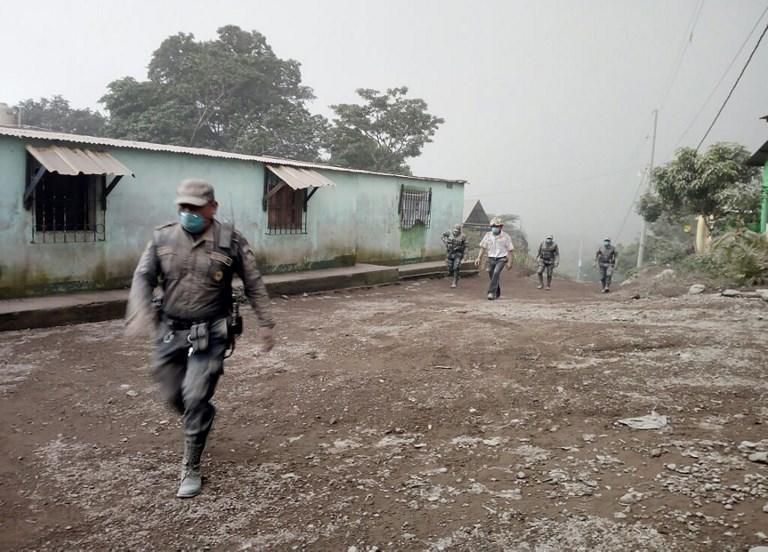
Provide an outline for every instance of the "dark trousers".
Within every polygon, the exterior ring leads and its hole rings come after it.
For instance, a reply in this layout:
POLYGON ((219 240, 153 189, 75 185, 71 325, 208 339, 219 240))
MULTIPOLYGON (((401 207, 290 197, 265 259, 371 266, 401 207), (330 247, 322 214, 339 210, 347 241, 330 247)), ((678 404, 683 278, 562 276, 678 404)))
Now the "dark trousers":
POLYGON ((456 255, 449 255, 446 260, 449 276, 452 276, 454 281, 458 281, 460 275, 460 271, 462 260, 462 256, 456 255))
POLYGON ((609 288, 611 284, 611 281, 614 268, 613 265, 607 264, 600 264, 599 266, 601 278, 601 283, 603 288, 609 288))
POLYGON ((183 416, 184 435, 187 439, 204 446, 215 416, 215 408, 211 402, 219 378, 223 370, 223 358, 227 345, 227 331, 226 320, 222 319, 211 323, 208 329, 209 341, 206 349, 189 355, 190 344, 187 339, 190 333, 188 329, 175 330, 166 322, 161 322, 153 360, 153 375, 159 383, 164 397, 172 407, 183 416))
POLYGON ((507 257, 499 257, 497 258, 489 257, 487 261, 487 269, 490 281, 488 291, 487 293, 492 295, 496 298, 500 297, 501 293, 500 281, 502 272, 507 262, 507 257))
POLYGON ((547 285, 550 285, 552 280, 554 268, 554 262, 540 261, 538 265, 537 273, 540 283, 543 284, 543 276, 546 272, 547 281, 547 285))

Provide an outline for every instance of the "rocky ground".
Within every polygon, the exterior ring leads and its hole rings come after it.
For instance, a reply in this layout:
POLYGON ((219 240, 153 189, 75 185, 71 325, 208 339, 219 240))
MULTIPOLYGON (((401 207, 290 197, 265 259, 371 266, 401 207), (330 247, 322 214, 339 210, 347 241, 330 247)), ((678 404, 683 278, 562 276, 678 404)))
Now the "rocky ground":
POLYGON ((122 338, 120 321, 0 334, 0 550, 146 550, 201 549, 244 550, 605 551, 744 550, 768 542, 768 406, 764 400, 768 387, 768 304, 758 299, 702 295, 634 299, 631 288, 604 297, 594 286, 558 281, 552 293, 537 292, 530 280, 507 274, 501 301, 483 300, 484 278, 467 278, 459 290, 448 290, 446 280, 419 281, 391 287, 273 300, 279 324, 279 346, 268 356, 258 356, 255 336, 248 332, 228 366, 215 399, 220 411, 205 459, 205 494, 186 502, 174 498, 181 440, 178 419, 161 405, 147 373, 148 346, 122 338), (633 429, 618 420, 654 414, 660 429, 633 429))

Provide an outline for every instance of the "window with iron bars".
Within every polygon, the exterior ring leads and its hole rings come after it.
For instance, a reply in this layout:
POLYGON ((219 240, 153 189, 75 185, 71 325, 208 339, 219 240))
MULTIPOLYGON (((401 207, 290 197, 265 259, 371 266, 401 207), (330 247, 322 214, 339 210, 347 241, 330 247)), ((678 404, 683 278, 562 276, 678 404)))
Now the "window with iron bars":
POLYGON ((400 218, 400 227, 403 229, 408 229, 418 226, 430 227, 431 215, 431 200, 432 192, 431 188, 427 191, 415 189, 411 189, 401 186, 400 198, 398 211, 400 218))
POLYGON ((97 242, 105 240, 105 208, 104 201, 105 179, 103 175, 80 175, 72 176, 46 172, 35 188, 33 198, 34 206, 33 210, 34 218, 32 243, 43 243, 97 242))
POLYGON ((267 213, 267 234, 273 235, 288 234, 307 234, 306 219, 307 215, 306 190, 294 190, 272 173, 267 171, 265 183, 264 197, 266 198, 264 207, 267 213), (273 191, 281 185, 280 189, 273 191))

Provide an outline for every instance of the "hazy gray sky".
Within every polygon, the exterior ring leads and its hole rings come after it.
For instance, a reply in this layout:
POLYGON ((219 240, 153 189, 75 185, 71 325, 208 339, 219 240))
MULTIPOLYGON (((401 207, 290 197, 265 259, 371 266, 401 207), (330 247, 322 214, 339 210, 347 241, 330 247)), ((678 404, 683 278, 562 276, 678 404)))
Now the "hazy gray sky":
MULTIPOLYGON (((467 179, 466 198, 480 198, 488 210, 519 213, 533 243, 552 231, 565 250, 573 251, 582 238, 590 251, 605 234, 627 243, 637 236, 640 219, 633 213, 618 235, 649 159, 653 109, 660 109, 656 160, 659 164, 670 159, 677 145, 697 145, 767 22, 765 18, 700 116, 694 118, 767 5, 768 0, 535 0, 527 1, 403 0, 153 1, 62 1, 2 2, 3 29, 0 35, 0 100, 10 104, 26 98, 61 94, 78 107, 96 107, 109 81, 128 75, 143 79, 150 56, 164 38, 182 30, 202 39, 214 38, 217 28, 228 23, 263 32, 279 56, 301 61, 304 81, 316 91, 312 110, 328 115, 328 104, 354 101, 356 87, 382 88, 406 85, 446 122, 421 157, 411 162, 415 174, 467 179)), ((757 118, 768 113, 768 37, 761 46, 708 142, 724 140, 739 142, 754 150, 768 139, 768 125, 757 118)))

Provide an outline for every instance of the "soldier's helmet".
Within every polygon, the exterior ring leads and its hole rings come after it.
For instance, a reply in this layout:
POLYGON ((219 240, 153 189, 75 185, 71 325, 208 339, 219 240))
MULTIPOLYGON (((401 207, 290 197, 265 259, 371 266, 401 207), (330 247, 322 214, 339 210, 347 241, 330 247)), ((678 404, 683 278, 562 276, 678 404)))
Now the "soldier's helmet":
POLYGON ((549 242, 553 241, 553 237, 552 235, 548 235, 545 237, 545 241, 549 241, 549 242))
POLYGON ((490 222, 490 226, 494 226, 503 227, 504 223, 501 217, 496 216, 492 218, 490 222))
POLYGON ((456 230, 461 231, 462 229, 462 225, 460 224, 456 224, 453 229, 456 230))

